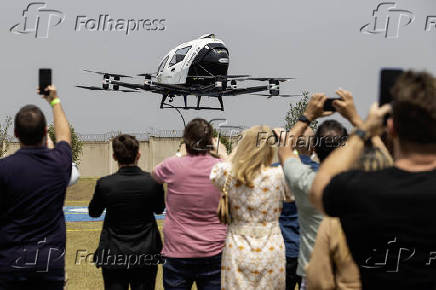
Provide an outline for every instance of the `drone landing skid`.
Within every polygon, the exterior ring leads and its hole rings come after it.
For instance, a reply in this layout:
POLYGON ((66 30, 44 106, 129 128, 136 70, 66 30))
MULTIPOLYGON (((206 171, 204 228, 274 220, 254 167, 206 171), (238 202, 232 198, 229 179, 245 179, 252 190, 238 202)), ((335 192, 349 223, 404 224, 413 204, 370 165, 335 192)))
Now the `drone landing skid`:
POLYGON ((224 108, 220 107, 216 107, 198 106, 200 107, 194 106, 174 106, 167 103, 161 103, 161 107, 159 108, 164 109, 168 108, 171 109, 175 109, 194 110, 217 110, 224 111, 224 108))
POLYGON ((217 110, 224 111, 224 107, 223 103, 222 96, 216 96, 221 106, 217 107, 205 106, 200 105, 201 99, 202 96, 196 96, 197 98, 197 105, 195 106, 188 106, 187 103, 187 96, 184 96, 184 106, 180 106, 169 104, 174 101, 173 100, 175 96, 173 96, 163 95, 162 98, 160 106, 161 109, 170 108, 170 109, 197 110, 217 110), (166 102, 167 98, 169 98, 169 102, 166 102))

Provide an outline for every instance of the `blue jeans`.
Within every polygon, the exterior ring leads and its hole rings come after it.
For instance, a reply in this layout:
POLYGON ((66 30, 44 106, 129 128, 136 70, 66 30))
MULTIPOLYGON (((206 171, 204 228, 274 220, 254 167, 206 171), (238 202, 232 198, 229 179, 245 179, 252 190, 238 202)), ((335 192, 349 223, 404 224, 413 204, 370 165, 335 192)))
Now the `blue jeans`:
POLYGON ((221 290, 221 253, 215 256, 203 258, 171 258, 165 257, 166 261, 163 267, 163 281, 164 289, 169 290, 180 290, 191 289, 193 282, 196 283, 198 290, 221 290))

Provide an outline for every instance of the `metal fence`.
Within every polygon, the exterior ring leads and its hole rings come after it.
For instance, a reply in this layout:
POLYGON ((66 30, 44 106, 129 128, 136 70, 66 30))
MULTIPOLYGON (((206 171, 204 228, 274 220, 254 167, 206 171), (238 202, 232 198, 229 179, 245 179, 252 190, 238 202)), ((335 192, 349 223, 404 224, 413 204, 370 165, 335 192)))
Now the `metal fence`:
MULTIPOLYGON (((123 133, 135 136, 138 141, 148 141, 150 137, 165 138, 179 138, 183 137, 183 130, 167 130, 151 128, 145 132, 135 133, 134 131, 133 133, 117 131, 111 131, 106 133, 100 134, 77 134, 80 140, 84 142, 108 142, 119 134, 123 133)), ((242 131, 245 127, 227 126, 229 127, 218 128, 217 130, 221 136, 238 136, 242 131)), ((10 142, 19 142, 15 137, 9 136, 10 142)))

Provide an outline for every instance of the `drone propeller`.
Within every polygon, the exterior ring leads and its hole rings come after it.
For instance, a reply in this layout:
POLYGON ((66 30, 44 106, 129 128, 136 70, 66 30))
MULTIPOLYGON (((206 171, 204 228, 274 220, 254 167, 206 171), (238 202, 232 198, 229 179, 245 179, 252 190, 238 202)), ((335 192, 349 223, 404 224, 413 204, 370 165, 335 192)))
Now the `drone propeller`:
POLYGON ((249 75, 211 75, 207 76, 189 76, 186 78, 196 78, 211 79, 220 78, 225 79, 229 79, 246 78, 251 76, 249 75))
POLYGON ((250 77, 250 75, 227 75, 227 78, 243 78, 250 77))
POLYGON ((274 80, 276 81, 283 82, 295 79, 296 78, 281 77, 277 78, 257 77, 253 78, 249 77, 251 78, 246 78, 242 80, 247 80, 264 81, 274 80))
POLYGON ((107 72, 92 71, 90 70, 84 69, 83 71, 87 72, 94 73, 102 75, 108 75, 112 77, 118 77, 122 78, 120 77, 127 78, 132 78, 131 76, 120 74, 107 73, 107 72))
POLYGON ((106 90, 100 87, 92 86, 85 86, 77 85, 76 87, 84 89, 93 90, 93 91, 97 90, 108 91, 112 91, 129 92, 137 92, 139 91, 131 90, 120 89, 118 90, 106 90))
POLYGON ((268 94, 261 94, 257 93, 253 93, 250 95, 265 96, 266 96, 268 100, 269 99, 273 97, 300 97, 303 95, 294 94, 288 95, 290 94, 284 95, 279 95, 275 96, 268 94))
POLYGON ((104 90, 100 87, 92 86, 86 86, 76 85, 78 86, 74 86, 76 87, 84 89, 93 90, 104 90))
POLYGON ((158 72, 153 72, 155 73, 144 73, 138 74, 136 75, 142 77, 149 76, 157 76, 158 72))

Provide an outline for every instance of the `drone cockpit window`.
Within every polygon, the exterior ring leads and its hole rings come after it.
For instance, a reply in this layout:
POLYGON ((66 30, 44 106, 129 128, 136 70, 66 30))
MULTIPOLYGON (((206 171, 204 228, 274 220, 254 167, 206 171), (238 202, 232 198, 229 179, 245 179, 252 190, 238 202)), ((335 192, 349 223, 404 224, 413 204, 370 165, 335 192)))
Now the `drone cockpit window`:
POLYGON ((158 72, 162 72, 168 59, 168 56, 166 56, 162 61, 158 68, 158 72))
POLYGON ((170 67, 184 60, 185 57, 188 52, 191 48, 191 46, 188 46, 177 50, 176 51, 169 64, 170 67))

